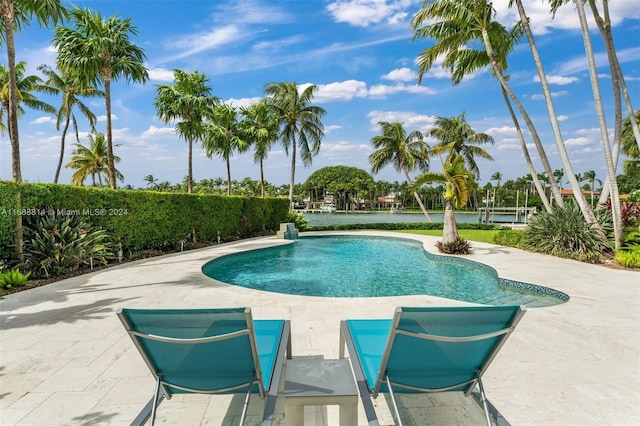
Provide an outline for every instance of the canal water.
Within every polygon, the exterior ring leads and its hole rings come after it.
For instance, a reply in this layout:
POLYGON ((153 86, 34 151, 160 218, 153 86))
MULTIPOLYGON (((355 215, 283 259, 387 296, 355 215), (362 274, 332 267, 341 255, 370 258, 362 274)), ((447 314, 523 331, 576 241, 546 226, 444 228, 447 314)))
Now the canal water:
MULTIPOLYGON (((304 215, 309 221, 310 226, 340 225, 351 224, 374 223, 414 223, 429 222, 422 212, 410 213, 393 213, 383 212, 353 213, 335 212, 329 213, 305 212, 304 215)), ((480 223, 480 215, 476 212, 462 213, 464 212, 455 212, 455 218, 457 223, 463 223, 476 224, 480 223)), ((515 222, 515 215, 494 214, 490 216, 489 221, 497 224, 504 223, 510 224, 515 222)), ((444 214, 442 213, 428 213, 434 223, 442 223, 444 214)))

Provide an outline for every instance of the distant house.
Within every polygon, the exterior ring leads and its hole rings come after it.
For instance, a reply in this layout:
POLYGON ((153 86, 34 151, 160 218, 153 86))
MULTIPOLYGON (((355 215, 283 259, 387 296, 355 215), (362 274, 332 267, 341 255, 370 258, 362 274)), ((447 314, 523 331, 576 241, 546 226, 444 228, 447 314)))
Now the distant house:
MULTIPOLYGON (((564 197, 574 196, 574 193, 572 189, 561 189, 561 195, 564 199, 564 197)), ((586 190, 582 190, 583 195, 588 196, 592 196, 596 197, 600 195, 600 191, 594 191, 586 190)))

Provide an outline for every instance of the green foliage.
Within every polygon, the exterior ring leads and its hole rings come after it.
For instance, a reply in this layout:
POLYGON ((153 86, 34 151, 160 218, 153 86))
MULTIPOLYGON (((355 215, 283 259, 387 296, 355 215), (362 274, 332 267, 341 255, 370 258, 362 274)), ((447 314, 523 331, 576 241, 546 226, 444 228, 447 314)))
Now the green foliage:
POLYGON ((628 227, 623 230, 622 241, 621 240, 622 246, 622 250, 640 252, 640 230, 634 227, 628 227))
POLYGON ((105 231, 90 224, 84 217, 78 216, 31 216, 24 224, 25 259, 24 266, 36 274, 45 276, 62 274, 92 264, 107 264, 109 260, 113 258, 112 246, 105 231))
POLYGON ((470 254, 472 251, 471 242, 459 237, 451 242, 445 243, 439 240, 436 244, 436 246, 440 252, 447 254, 470 254))
POLYGON ((494 237, 495 244, 519 248, 522 248, 523 244, 524 232, 522 231, 507 229, 499 231, 494 237))
POLYGON ((534 217, 524 232, 523 245, 526 249, 555 256, 573 259, 591 263, 598 263, 603 261, 607 255, 612 254, 610 243, 602 238, 597 231, 586 223, 578 206, 574 203, 567 203, 565 208, 556 207, 549 213, 543 212, 534 217))
MULTIPOLYGON (((186 241, 193 245, 204 242, 216 242, 219 231, 222 241, 231 241, 242 237, 274 233, 286 217, 289 204, 287 200, 274 198, 252 198, 203 194, 167 193, 147 191, 112 190, 108 189, 49 184, 23 184, 19 186, 13 182, 3 180, 0 184, 0 248, 12 247, 15 227, 16 213, 21 214, 26 221, 29 216, 50 216, 61 212, 86 218, 94 226, 104 229, 115 243, 121 243, 124 253, 134 253, 146 249, 169 251, 180 247, 181 242, 186 241), (21 192, 23 209, 20 213, 15 211, 17 189, 21 192)), ((0 256, 7 259, 13 253, 6 249, 0 256)))
POLYGON ((300 231, 304 231, 308 229, 309 221, 304 215, 293 211, 288 211, 285 223, 294 223, 296 228, 300 231))
MULTIPOLYGON (((385 230, 389 231, 408 230, 443 230, 443 223, 437 223, 419 222, 417 223, 371 223, 349 224, 314 226, 307 227, 309 231, 352 230, 385 230)), ((458 230, 464 229, 471 230, 498 230, 503 228, 500 225, 490 224, 464 224, 457 224, 458 230)))
POLYGON ((28 272, 25 274, 21 273, 19 270, 15 269, 16 270, 11 270, 5 273, 0 273, 0 290, 10 290, 17 287, 23 286, 27 284, 29 280, 30 272, 28 272))
POLYGON ((615 259, 617 263, 626 268, 640 268, 640 251, 620 251, 615 254, 615 259))

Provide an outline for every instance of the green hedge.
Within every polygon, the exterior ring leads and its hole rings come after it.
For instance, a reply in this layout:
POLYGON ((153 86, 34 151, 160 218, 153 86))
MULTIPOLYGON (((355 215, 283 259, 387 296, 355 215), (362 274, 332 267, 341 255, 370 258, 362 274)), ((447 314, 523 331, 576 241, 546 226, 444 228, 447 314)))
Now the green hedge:
MULTIPOLYGON (((348 230, 391 230, 442 230, 444 225, 441 223, 435 223, 420 222, 416 223, 371 223, 349 224, 334 225, 314 226, 310 226, 305 230, 312 231, 348 230)), ((481 230, 498 230, 503 229, 503 226, 494 224, 473 224, 461 223, 456 225, 458 229, 481 230)))
POLYGON ((288 200, 273 198, 251 198, 202 194, 182 194, 135 190, 120 190, 52 184, 20 184, 22 204, 21 212, 16 211, 16 197, 19 187, 14 181, 0 181, 0 246, 6 254, 6 248, 12 246, 17 214, 27 215, 62 214, 77 214, 89 217, 91 223, 106 229, 109 235, 121 242, 125 251, 135 251, 147 249, 160 249, 178 244, 182 241, 216 242, 219 231, 222 242, 275 232, 281 222, 286 220, 288 209, 288 200))

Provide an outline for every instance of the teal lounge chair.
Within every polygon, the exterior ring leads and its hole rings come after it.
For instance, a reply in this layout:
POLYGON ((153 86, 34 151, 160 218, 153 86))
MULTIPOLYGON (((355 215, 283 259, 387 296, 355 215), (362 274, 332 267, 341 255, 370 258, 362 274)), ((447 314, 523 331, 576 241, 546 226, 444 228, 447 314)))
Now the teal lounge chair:
MULTIPOLYGON (((488 425, 490 425, 490 405, 486 399, 482 382, 482 376, 527 309, 523 306, 458 306, 454 307, 398 307, 392 320, 347 320, 341 322, 340 345, 340 358, 344 358, 347 347, 363 404, 370 426, 379 425, 371 398, 375 398, 382 392, 390 394, 398 424, 402 425, 394 393, 460 391, 467 396, 473 394, 483 407, 488 425), (480 391, 473 391, 477 384, 480 391)), ((491 406, 494 417, 498 417, 495 409, 491 406)))
POLYGON ((251 392, 257 392, 261 398, 266 399, 262 425, 271 425, 285 354, 291 359, 290 322, 283 320, 253 320, 250 308, 238 308, 212 309, 120 309, 117 314, 156 380, 156 389, 153 397, 131 425, 142 425, 150 418, 153 426, 157 407, 164 398, 170 399, 173 394, 193 393, 204 394, 246 393, 240 424, 244 423, 251 392))

